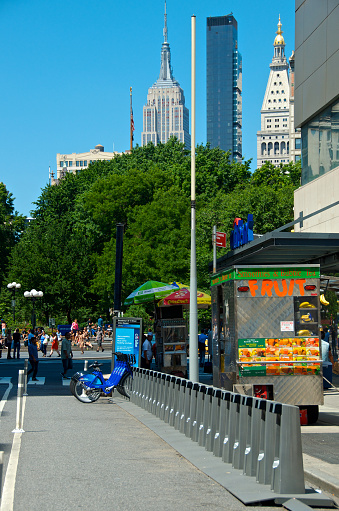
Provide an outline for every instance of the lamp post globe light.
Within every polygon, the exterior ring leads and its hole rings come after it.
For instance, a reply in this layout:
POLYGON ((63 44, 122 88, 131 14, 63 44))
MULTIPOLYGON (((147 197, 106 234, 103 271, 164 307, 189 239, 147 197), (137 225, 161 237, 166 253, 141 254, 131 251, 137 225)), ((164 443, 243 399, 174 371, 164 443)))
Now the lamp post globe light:
POLYGON ((42 291, 38 291, 34 289, 30 290, 32 291, 25 291, 24 293, 24 297, 27 298, 31 298, 32 304, 33 307, 31 320, 33 332, 34 333, 36 325, 35 306, 35 302, 37 298, 39 298, 43 297, 43 293, 42 291))
POLYGON ((13 282, 8 284, 7 283, 7 288, 12 290, 13 296, 12 300, 13 316, 13 321, 15 324, 15 293, 16 289, 20 289, 21 288, 21 284, 19 283, 13 282))

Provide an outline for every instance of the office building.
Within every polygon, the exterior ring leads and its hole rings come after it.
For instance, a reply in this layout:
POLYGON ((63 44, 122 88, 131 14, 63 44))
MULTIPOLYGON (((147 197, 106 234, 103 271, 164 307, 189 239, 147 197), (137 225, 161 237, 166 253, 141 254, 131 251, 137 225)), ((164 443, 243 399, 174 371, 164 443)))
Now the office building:
POLYGON ((174 79, 171 63, 171 55, 168 40, 166 1, 165 4, 165 15, 163 35, 164 39, 161 50, 161 64, 159 78, 148 90, 147 98, 147 102, 143 109, 143 130, 141 136, 141 145, 144 146, 151 142, 155 145, 162 143, 166 143, 170 137, 176 137, 180 142, 184 143, 186 148, 190 150, 191 142, 189 131, 189 112, 185 105, 185 100, 184 93, 178 82, 174 79))
POLYGON ((238 49, 238 27, 236 19, 231 14, 226 16, 212 17, 207 18, 206 53, 207 133, 207 141, 212 148, 219 147, 226 151, 231 151, 231 159, 238 161, 242 159, 242 59, 238 49))
POLYGON ((57 163, 57 176, 55 180, 53 175, 52 178, 52 184, 57 184, 58 180, 65 176, 67 172, 74 174, 83 169, 88 167, 89 164, 96 161, 105 160, 112 160, 115 156, 123 154, 118 152, 105 152, 103 145, 97 144, 94 149, 87 152, 82 153, 78 153, 64 154, 57 153, 56 159, 57 163))
POLYGON ((268 161, 276 166, 300 159, 300 132, 295 131, 293 122, 294 116, 294 55, 293 53, 288 63, 285 54, 285 41, 283 36, 281 20, 279 16, 278 28, 274 42, 274 53, 270 67, 270 71, 261 111, 261 129, 257 134, 257 168, 260 168, 264 162, 268 161), (289 75, 289 64, 291 69, 289 75))
POLYGON ((339 179, 339 41, 338 34, 339 12, 339 0, 327 2, 308 0, 295 0, 295 33, 296 37, 295 62, 295 126, 301 129, 302 151, 302 168, 301 187, 294 192, 294 217, 313 215, 301 223, 295 224, 295 231, 322 232, 334 233, 339 231, 339 206, 331 206, 338 201, 339 179))

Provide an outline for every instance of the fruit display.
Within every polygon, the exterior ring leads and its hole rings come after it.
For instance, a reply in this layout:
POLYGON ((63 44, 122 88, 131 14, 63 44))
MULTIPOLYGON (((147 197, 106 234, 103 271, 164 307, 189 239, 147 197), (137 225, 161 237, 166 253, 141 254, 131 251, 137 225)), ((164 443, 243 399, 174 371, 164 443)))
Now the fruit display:
POLYGON ((326 306, 330 304, 329 303, 326 299, 323 293, 322 295, 321 293, 320 298, 320 302, 324 305, 326 306))
POLYGON ((316 309, 316 306, 307 301, 305 301, 300 304, 300 309, 310 308, 312 309, 316 309))
MULTIPOLYGON (((316 362, 320 360, 320 342, 318 337, 298 337, 296 338, 276 338, 256 339, 256 348, 245 347, 245 341, 251 340, 239 340, 239 351, 240 373, 243 375, 249 375, 255 372, 264 371, 264 374, 269 375, 318 374, 320 371, 320 363, 316 362), (263 362, 263 364, 253 364, 253 362, 263 362), (315 363, 309 364, 310 360, 315 363)), ((249 341, 247 345, 254 346, 249 341)))

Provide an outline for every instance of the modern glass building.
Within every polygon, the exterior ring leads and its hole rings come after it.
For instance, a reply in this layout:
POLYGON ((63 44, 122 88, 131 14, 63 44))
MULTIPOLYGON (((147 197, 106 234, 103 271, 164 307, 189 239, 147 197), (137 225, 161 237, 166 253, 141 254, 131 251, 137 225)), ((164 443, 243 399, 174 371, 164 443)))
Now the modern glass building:
POLYGON ((232 14, 226 16, 212 17, 207 18, 207 70, 206 74, 207 84, 207 142, 213 147, 219 147, 226 151, 231 151, 231 157, 236 160, 241 160, 242 154, 242 59, 238 49, 238 38, 237 21, 232 14))

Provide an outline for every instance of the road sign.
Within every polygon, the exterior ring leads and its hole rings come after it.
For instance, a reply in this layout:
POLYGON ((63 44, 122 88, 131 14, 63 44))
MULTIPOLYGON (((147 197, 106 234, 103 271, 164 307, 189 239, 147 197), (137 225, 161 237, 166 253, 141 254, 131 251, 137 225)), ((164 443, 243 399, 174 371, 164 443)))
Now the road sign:
POLYGON ((222 232, 216 232, 216 245, 217 247, 221 247, 226 248, 226 233, 222 232))

